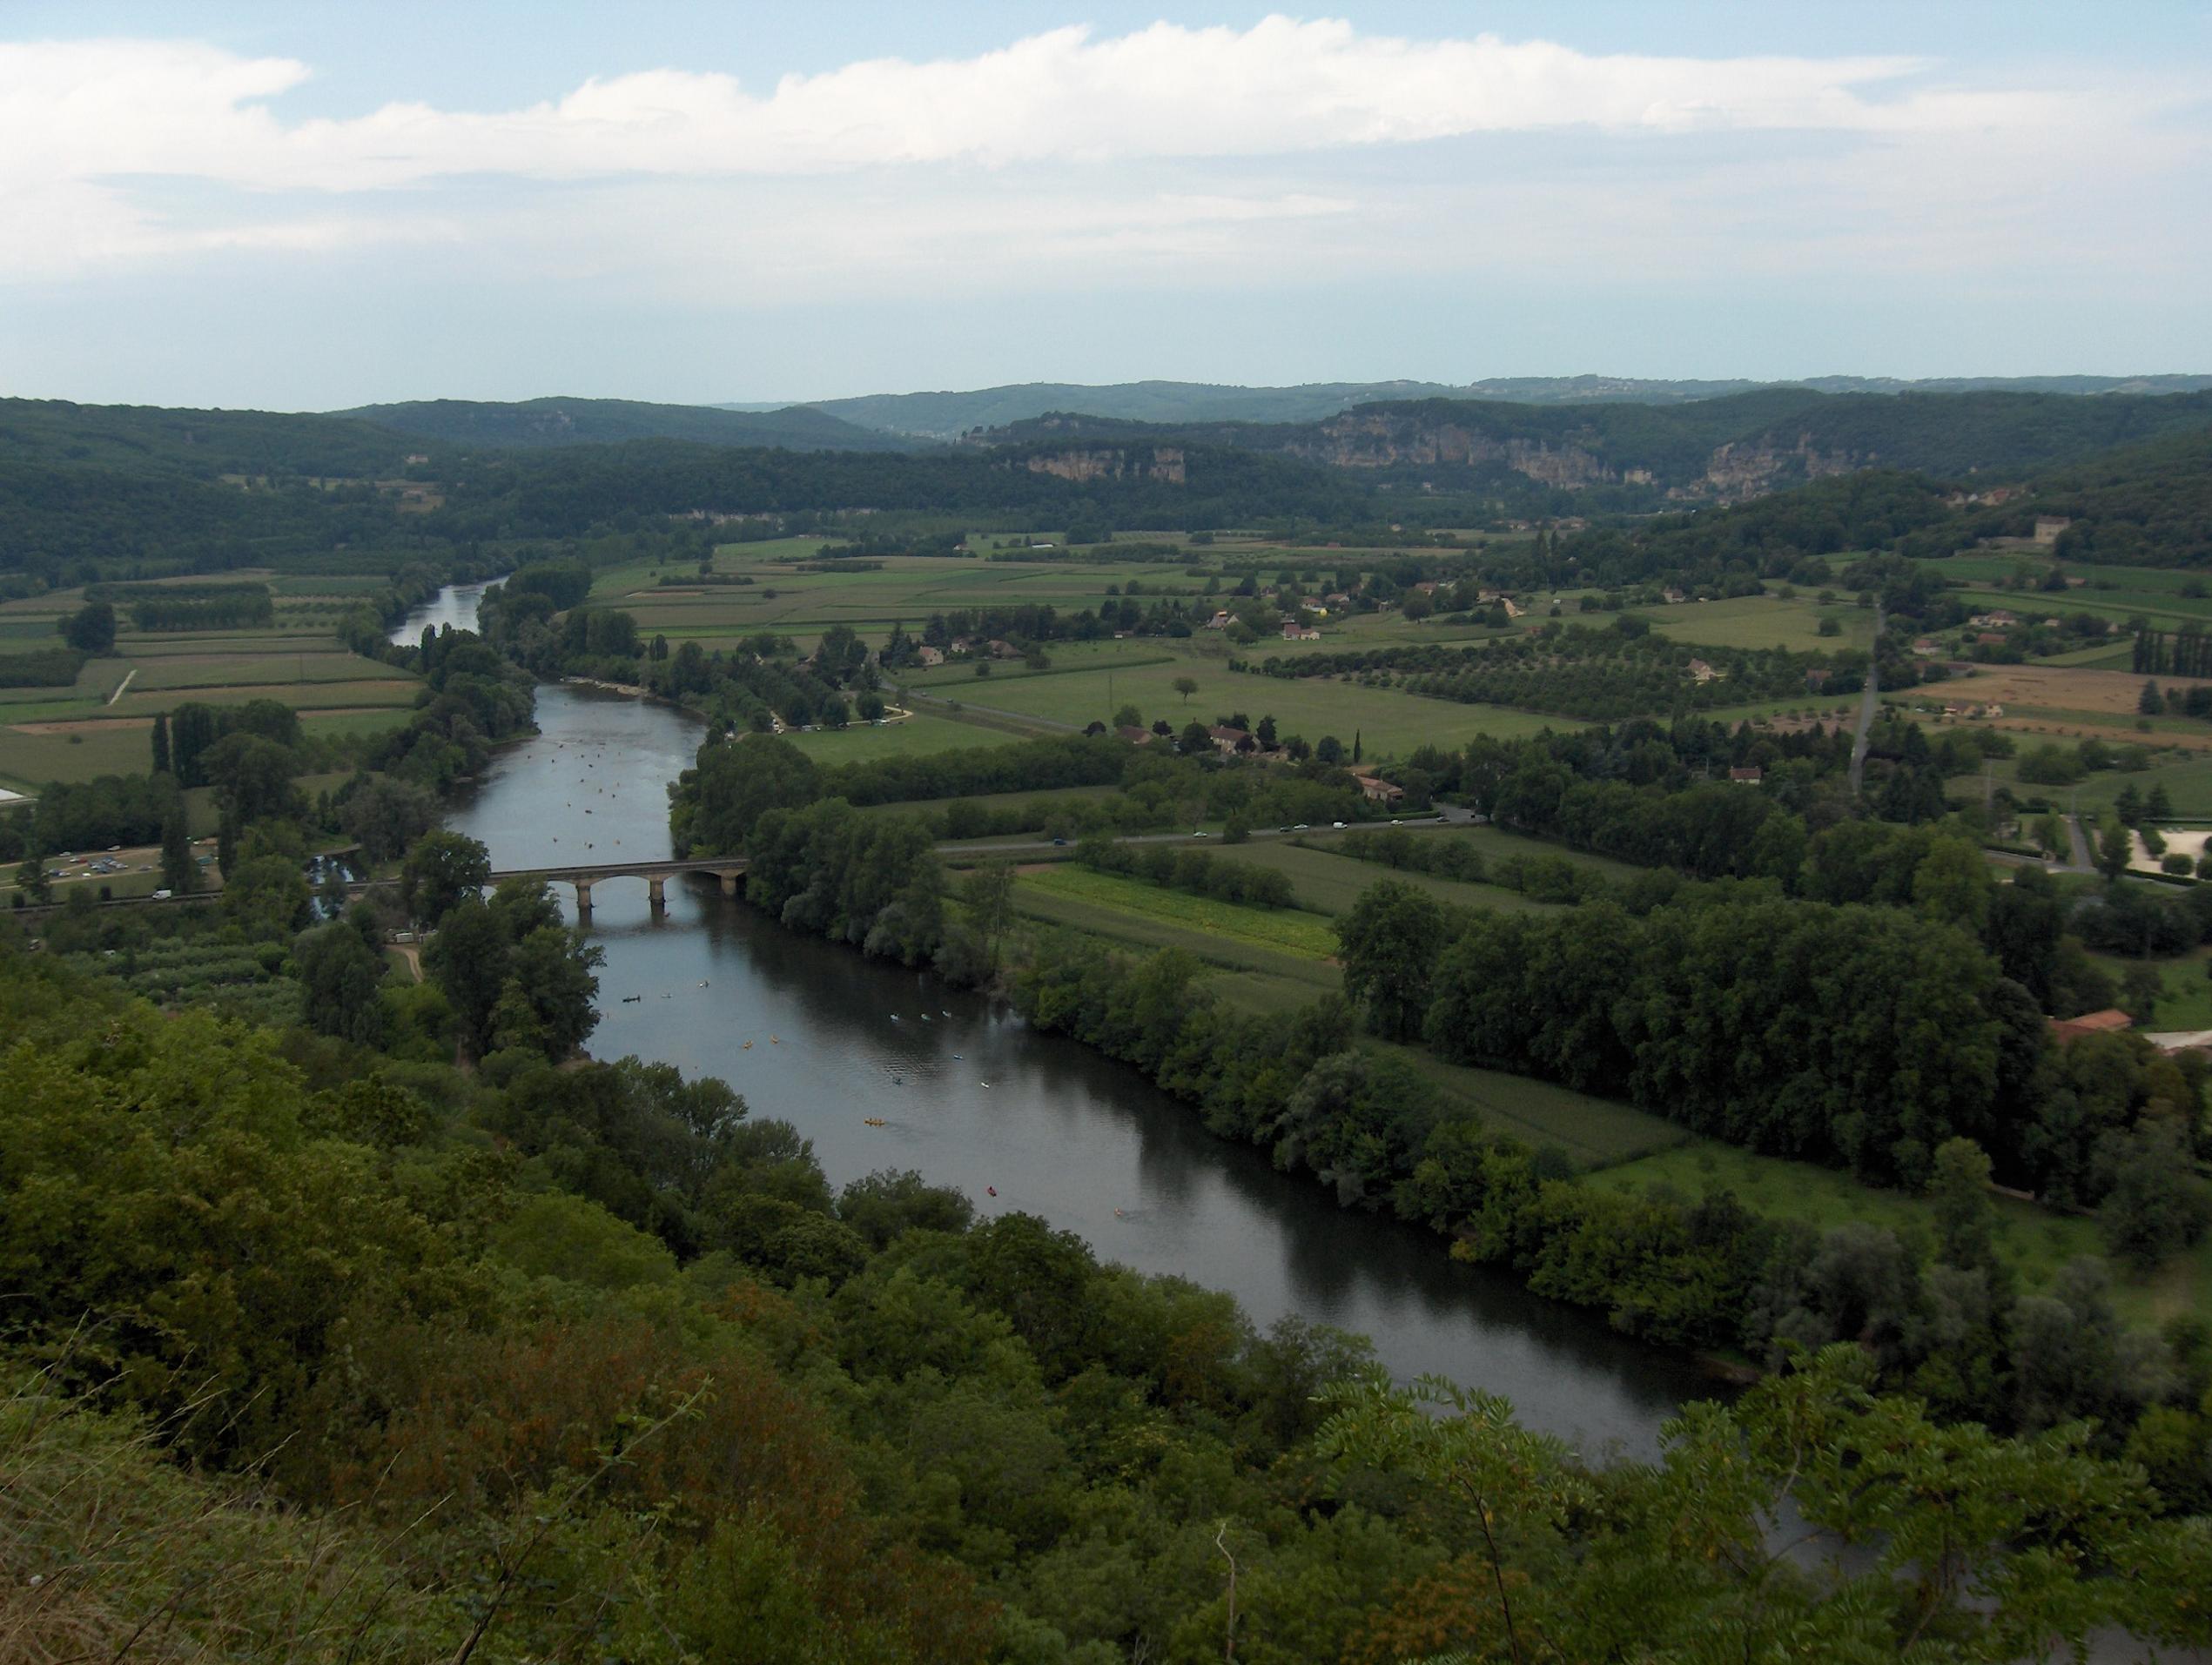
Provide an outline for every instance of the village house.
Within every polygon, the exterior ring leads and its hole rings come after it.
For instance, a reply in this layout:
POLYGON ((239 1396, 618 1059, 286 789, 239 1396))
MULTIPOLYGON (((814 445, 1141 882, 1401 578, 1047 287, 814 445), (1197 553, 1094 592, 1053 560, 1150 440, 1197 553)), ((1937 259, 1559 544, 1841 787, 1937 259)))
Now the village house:
POLYGON ((924 668, 941 667, 945 661, 945 655, 943 651, 934 647, 924 645, 917 649, 918 662, 924 668))
POLYGON ((1402 789, 1378 777, 1368 775, 1354 775, 1354 781, 1368 801, 1388 804, 1399 802, 1404 796, 1402 789))
POLYGON ((1758 766, 1731 767, 1727 776, 1731 782, 1758 785, 1763 780, 1763 769, 1758 766))
POLYGON ((1997 609, 1974 615, 1968 620, 1969 626, 1977 628, 2009 628, 2020 622, 2017 615, 2007 609, 1997 609))
POLYGON ((1668 604, 1680 604, 1685 601, 1686 597, 1684 592, 1677 588, 1669 587, 1662 591, 1664 601, 1668 604))
POLYGON ((2061 535, 2071 524, 2070 517, 2058 516, 2037 516, 2033 522, 2032 540, 2035 544, 2045 546, 2054 545, 2061 535))
POLYGON ((2123 1031, 2132 1028, 2133 1019, 2128 1013, 2118 1009, 2108 1009, 2068 1020, 2049 1019, 2054 1037, 2064 1044, 2090 1035, 2123 1031))
POLYGON ((1216 630, 1225 629, 1231 621, 1232 615, 1226 610, 1218 610, 1207 622, 1205 628, 1216 630))
POLYGON ((1208 735, 1216 750, 1225 756, 1249 754, 1257 749, 1257 742, 1248 731, 1224 725, 1214 725, 1208 730, 1208 735))
POLYGON ((1814 668, 1808 670, 1805 675, 1806 685, 1809 690, 1817 692, 1824 689, 1830 675, 1830 671, 1824 668, 1814 668))
POLYGON ((1918 656, 1933 656, 1940 651, 1940 644, 1933 638, 1924 636, 1916 639, 1912 645, 1912 652, 1918 656))
POLYGON ((1692 658, 1688 662, 1686 668, 1689 674, 1696 682, 1702 684, 1721 678, 1724 675, 1701 658, 1692 658))
POLYGON ((1114 730, 1118 737, 1130 744, 1140 746, 1152 743, 1156 737, 1151 730, 1141 726, 1124 725, 1114 730))
POLYGON ((1974 640, 1976 645, 1986 646, 2004 646, 2009 639, 2002 631, 1982 631, 1976 634, 1974 640))
POLYGON ((1008 641, 998 639, 992 639, 988 645, 990 655, 995 659, 1005 660, 1022 657, 1022 650, 1008 641))
POLYGON ((1281 638, 1285 641, 1320 641, 1321 634, 1318 628, 1302 626, 1294 621, 1285 621, 1281 627, 1281 638))

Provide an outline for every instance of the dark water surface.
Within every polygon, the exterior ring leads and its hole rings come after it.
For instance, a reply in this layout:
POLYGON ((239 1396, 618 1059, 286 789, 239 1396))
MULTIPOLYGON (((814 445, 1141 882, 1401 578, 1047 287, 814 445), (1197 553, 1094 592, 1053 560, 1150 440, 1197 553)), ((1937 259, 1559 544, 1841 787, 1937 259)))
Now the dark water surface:
MULTIPOLYGON (((790 1119, 810 1139, 833 1185, 883 1167, 911 1168, 965 1191, 983 1212, 1027 1211, 1083 1236, 1102 1257, 1230 1292, 1261 1326, 1289 1312, 1368 1335, 1395 1376, 1436 1372, 1509 1397, 1527 1424, 1577 1440, 1593 1455, 1611 1445, 1639 1457, 1655 1452, 1658 1427, 1680 1401, 1718 1391, 1694 1366, 1628 1343, 1589 1315, 1530 1297, 1504 1276, 1450 1263, 1439 1239, 1380 1218, 1341 1212, 1314 1182, 1275 1172, 1261 1152, 1207 1137, 1192 1113, 1129 1070, 1064 1039, 1039 1034, 978 996, 780 927, 722 894, 711 878, 671 880, 665 917, 653 918, 642 878, 597 882, 590 936, 605 951, 596 1057, 634 1055, 727 1078, 757 1113, 790 1119)), ((699 726, 669 708, 561 686, 538 690, 539 737, 504 751, 449 816, 450 824, 488 845, 496 868, 605 862, 667 856, 666 785, 693 757, 699 726)))

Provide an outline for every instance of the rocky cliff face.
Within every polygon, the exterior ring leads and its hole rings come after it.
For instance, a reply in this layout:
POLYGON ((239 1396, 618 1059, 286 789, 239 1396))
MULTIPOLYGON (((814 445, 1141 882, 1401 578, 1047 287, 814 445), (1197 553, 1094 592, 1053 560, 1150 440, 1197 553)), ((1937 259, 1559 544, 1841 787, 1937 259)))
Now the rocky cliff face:
POLYGON ((1028 470, 1078 483, 1106 479, 1149 479, 1179 485, 1186 482, 1185 453, 1180 446, 1081 449, 1032 455, 1025 460, 1028 470))
POLYGON ((1799 433, 1794 446, 1778 446, 1771 435, 1757 440, 1722 444, 1711 454, 1704 477, 1696 482, 1671 488, 1670 497, 1735 500, 1760 495, 1785 486, 1849 473, 1872 461, 1842 450, 1821 452, 1813 446, 1810 434, 1799 433))
POLYGON ((1346 468, 1501 464, 1540 482, 1570 489, 1595 484, 1619 484, 1624 475, 1592 450, 1570 441, 1559 444, 1517 437, 1496 438, 1455 423, 1410 420, 1397 413, 1352 412, 1317 426, 1311 438, 1294 440, 1287 449, 1307 460, 1346 468))

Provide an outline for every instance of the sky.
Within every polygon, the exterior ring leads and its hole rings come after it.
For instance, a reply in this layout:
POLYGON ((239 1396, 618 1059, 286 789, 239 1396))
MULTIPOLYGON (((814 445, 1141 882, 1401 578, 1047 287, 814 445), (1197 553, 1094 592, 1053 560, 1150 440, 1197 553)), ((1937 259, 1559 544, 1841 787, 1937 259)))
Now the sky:
POLYGON ((588 395, 689 402, 794 399, 1032 380, 1289 382, 1605 373, 1656 378, 2212 372, 2212 2, 1731 3, 1373 3, 1294 14, 1257 6, 763 4, 277 3, 0 0, 0 393, 88 401, 315 410, 405 399, 588 395))

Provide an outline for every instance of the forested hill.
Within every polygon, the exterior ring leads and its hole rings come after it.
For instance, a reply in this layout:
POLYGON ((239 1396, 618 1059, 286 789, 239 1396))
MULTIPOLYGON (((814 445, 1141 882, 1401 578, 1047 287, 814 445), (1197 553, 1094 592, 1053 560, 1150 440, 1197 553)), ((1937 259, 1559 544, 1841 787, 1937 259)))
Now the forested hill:
POLYGON ((979 427, 1000 427, 1056 411, 1076 411, 1111 419, 1152 424, 1224 421, 1281 423, 1313 422, 1363 403, 1453 394, 1462 391, 1445 384, 1419 381, 1330 382, 1279 387, 1257 387, 1153 380, 1104 386, 1031 382, 965 392, 918 392, 814 401, 812 408, 864 427, 947 440, 979 427))
POLYGON ((407 455, 422 448, 420 437, 363 420, 281 413, 83 405, 60 400, 0 399, 0 465, 212 479, 226 476, 287 475, 355 479, 396 476, 402 471, 407 455))
POLYGON ((1445 487, 1547 487, 1598 509, 1656 508, 1669 501, 1730 501, 1872 467, 1914 470, 1953 479, 1980 474, 2013 478, 2172 433, 2212 428, 2212 393, 2086 398, 2054 393, 1825 394, 1804 388, 1772 388, 1671 406, 1624 403, 1540 406, 1445 399, 1366 406, 1314 423, 1267 425, 1220 423, 1151 426, 1061 413, 996 431, 986 439, 1007 445, 1139 440, 1224 445, 1288 455, 1333 467, 1445 487))
POLYGON ((535 449, 661 438, 724 446, 873 452, 908 450, 913 442, 897 435, 856 425, 818 409, 800 406, 765 413, 615 399, 553 397, 515 402, 440 399, 370 406, 335 414, 337 419, 352 419, 436 440, 486 448, 535 449))
MULTIPOLYGON (((862 426, 927 438, 951 439, 978 428, 1003 427, 1059 411, 1150 424, 1221 421, 1293 423, 1318 421, 1361 405, 1435 398, 1549 405, 1613 402, 1669 406, 1780 387, 1839 393, 1946 393, 1996 391, 2080 395, 2180 393, 2212 389, 2212 375, 2172 375, 1952 378, 1926 380, 1847 376, 1811 377, 1777 383, 1745 379, 1664 380, 1586 374, 1575 376, 1496 378, 1460 386, 1422 380, 1312 383, 1284 386, 1252 386, 1160 380, 1095 386, 1040 382, 970 390, 890 393, 808 401, 812 407, 862 426)), ((721 407, 735 411, 765 411, 769 406, 733 404, 721 407)))
POLYGON ((1039 526, 1091 520, 1110 527, 1207 527, 1295 518, 1340 523, 1361 518, 1369 500, 1367 483, 1299 460, 1227 447, 1096 446, 1072 454, 1065 446, 936 451, 903 455, 736 451, 669 441, 639 441, 629 445, 513 455, 456 480, 439 523, 456 537, 494 536, 501 527, 528 536, 564 536, 619 514, 821 513, 859 507, 1018 514, 1039 526))

